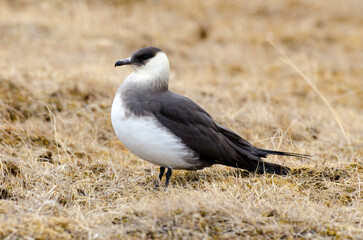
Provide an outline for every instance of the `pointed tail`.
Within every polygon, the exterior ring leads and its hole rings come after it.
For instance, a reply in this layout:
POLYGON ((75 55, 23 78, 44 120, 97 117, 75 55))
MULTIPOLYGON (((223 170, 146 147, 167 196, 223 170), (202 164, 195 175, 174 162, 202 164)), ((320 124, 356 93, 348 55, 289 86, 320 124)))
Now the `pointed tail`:
POLYGON ((223 163, 223 166, 224 165, 241 169, 244 169, 248 171, 257 173, 258 174, 265 174, 265 173, 281 175, 286 175, 290 172, 290 168, 280 165, 263 161, 261 160, 248 160, 248 162, 244 161, 243 162, 227 163, 223 163))
MULTIPOLYGON (((281 175, 286 175, 290 172, 290 168, 280 165, 263 161, 262 160, 260 161, 256 161, 256 172, 261 174, 265 173, 269 173, 281 175)), ((288 156, 302 158, 311 158, 311 156, 306 154, 304 154, 285 152, 279 151, 269 150, 257 148, 255 151, 258 155, 259 157, 264 158, 268 156, 266 155, 273 155, 288 156)))
POLYGON ((238 152, 240 156, 239 158, 229 162, 224 161, 219 164, 230 166, 248 170, 248 171, 255 172, 260 174, 267 173, 282 175, 287 175, 290 171, 290 169, 281 165, 276 164, 263 161, 261 158, 265 158, 269 155, 289 156, 303 158, 311 158, 310 155, 294 153, 269 150, 258 148, 254 146, 250 143, 241 137, 237 134, 227 128, 220 125, 216 125, 220 131, 224 136, 226 141, 238 152))
POLYGON ((290 168, 277 164, 263 161, 261 158, 265 158, 268 155, 277 155, 297 157, 304 158, 310 158, 310 155, 294 153, 277 151, 263 149, 253 148, 254 155, 248 155, 247 154, 248 158, 242 158, 237 161, 233 163, 222 163, 229 166, 243 169, 260 174, 268 173, 273 174, 282 175, 286 175, 290 172, 290 168))
POLYGON ((255 150, 258 155, 263 158, 267 157, 267 155, 274 155, 289 156, 301 158, 311 158, 311 155, 295 153, 285 152, 279 151, 269 150, 257 148, 255 150))

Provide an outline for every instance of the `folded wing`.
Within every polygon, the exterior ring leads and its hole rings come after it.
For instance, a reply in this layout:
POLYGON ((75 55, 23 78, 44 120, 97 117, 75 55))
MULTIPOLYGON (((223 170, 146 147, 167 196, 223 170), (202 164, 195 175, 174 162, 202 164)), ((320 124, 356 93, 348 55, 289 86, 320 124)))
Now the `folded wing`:
POLYGON ((151 98, 148 103, 150 111, 161 123, 182 140, 184 144, 199 154, 199 158, 210 165, 215 164, 220 164, 240 168, 259 173, 264 173, 264 172, 280 174, 286 174, 289 170, 288 168, 275 164, 264 162, 261 158, 265 157, 269 154, 293 156, 298 157, 307 157, 305 155, 260 149, 255 147, 237 134, 230 130, 220 125, 216 124, 211 116, 203 109, 191 100, 185 97, 175 93, 168 91, 157 97, 151 98))

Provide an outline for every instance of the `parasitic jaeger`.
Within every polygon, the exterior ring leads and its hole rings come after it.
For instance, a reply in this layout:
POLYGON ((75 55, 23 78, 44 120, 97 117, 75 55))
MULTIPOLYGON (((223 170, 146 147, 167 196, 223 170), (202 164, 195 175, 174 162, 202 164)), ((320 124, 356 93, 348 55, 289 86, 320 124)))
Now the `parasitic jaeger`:
POLYGON ((309 157, 308 155, 262 149, 254 146, 231 130, 216 123, 206 111, 190 99, 168 90, 169 75, 170 71, 168 57, 161 49, 153 47, 146 47, 134 52, 131 57, 116 62, 114 66, 131 65, 134 70, 123 82, 117 91, 112 106, 111 115, 112 125, 118 138, 128 149, 139 157, 160 167, 159 179, 161 180, 167 167, 165 186, 168 186, 173 169, 196 170, 218 164, 243 169, 261 174, 266 173, 285 175, 291 170, 287 167, 261 160, 271 154, 298 157, 309 157))

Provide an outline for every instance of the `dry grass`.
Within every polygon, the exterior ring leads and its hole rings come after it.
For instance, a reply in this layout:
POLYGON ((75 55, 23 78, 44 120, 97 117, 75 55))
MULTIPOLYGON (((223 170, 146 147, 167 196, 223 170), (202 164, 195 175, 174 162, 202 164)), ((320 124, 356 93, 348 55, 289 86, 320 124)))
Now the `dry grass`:
POLYGON ((191 238, 244 239, 363 239, 362 177, 363 127, 363 30, 363 2, 351 0, 301 1, 276 0, 272 1, 82 1, 8 0, 0 3, 0 239, 154 239, 186 239, 191 238), (114 94, 122 80, 130 73, 130 68, 113 69, 114 61, 128 56, 136 49, 150 45, 159 46, 168 53, 171 63, 171 89, 188 96, 206 108, 218 122, 230 127, 260 147, 312 154, 313 160, 270 157, 270 161, 282 163, 294 169, 288 178, 270 175, 260 176, 218 166, 195 172, 175 171, 169 189, 154 191, 153 186, 158 168, 133 156, 117 139, 110 124, 110 108, 114 94))

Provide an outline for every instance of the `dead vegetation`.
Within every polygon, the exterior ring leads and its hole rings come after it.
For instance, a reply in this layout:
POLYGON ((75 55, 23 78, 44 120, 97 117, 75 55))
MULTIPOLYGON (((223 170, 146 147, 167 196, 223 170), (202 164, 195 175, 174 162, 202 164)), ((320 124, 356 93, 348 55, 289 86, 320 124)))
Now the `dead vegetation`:
POLYGON ((0 239, 160 239, 361 239, 363 235, 362 178, 363 131, 362 44, 363 4, 359 1, 194 1, 32 1, 0 1, 0 239), (163 48, 169 56, 172 70, 170 88, 195 100, 215 116, 216 121, 233 129, 258 146, 315 155, 312 160, 270 157, 270 161, 282 163, 294 169, 288 177, 268 175, 261 176, 230 168, 217 166, 196 172, 175 171, 169 189, 157 190, 153 188, 158 168, 135 157, 117 139, 110 124, 110 108, 115 91, 130 70, 113 68, 114 61, 129 56, 136 49, 151 45, 163 48))

